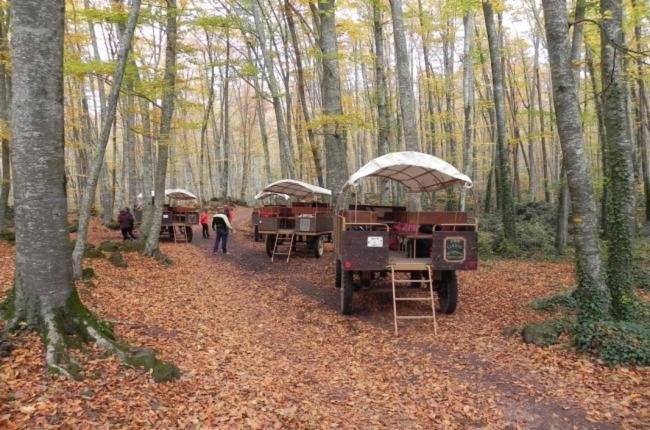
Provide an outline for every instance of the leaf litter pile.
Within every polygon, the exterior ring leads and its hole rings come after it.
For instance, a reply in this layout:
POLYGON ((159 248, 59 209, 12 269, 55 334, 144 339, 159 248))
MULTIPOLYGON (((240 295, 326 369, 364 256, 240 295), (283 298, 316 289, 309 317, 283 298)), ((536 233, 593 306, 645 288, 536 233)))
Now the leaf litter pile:
MULTIPOLYGON (((122 366, 117 360, 94 348, 74 353, 84 367, 85 380, 79 383, 45 371, 41 341, 35 334, 12 337, 16 347, 8 358, 0 358, 0 428, 94 427, 197 428, 600 428, 649 428, 650 372, 647 368, 609 368, 572 351, 566 342, 545 349, 523 343, 518 336, 504 337, 502 329, 547 317, 525 306, 533 299, 557 293, 573 284, 575 278, 569 263, 485 261, 478 272, 460 274, 459 308, 454 315, 438 315, 438 333, 435 337, 429 321, 401 322, 398 338, 392 332, 392 302, 389 295, 362 291, 355 295, 355 315, 348 317, 339 315, 331 249, 319 260, 300 252, 289 262, 269 262, 262 243, 254 243, 246 226, 250 212, 241 208, 237 214, 238 231, 231 235, 230 255, 211 255, 212 242, 196 236, 193 244, 162 244, 162 250, 174 262, 170 268, 137 253, 124 254, 128 267, 118 268, 105 259, 86 259, 85 264, 97 273, 91 281, 77 283, 84 304, 113 324, 118 335, 132 344, 158 349, 162 358, 174 362, 182 372, 179 381, 156 384, 147 372, 122 366)), ((0 291, 8 291, 13 279, 13 247, 0 240, 0 291)), ((117 239, 118 234, 93 224, 90 234, 92 244, 117 239)))

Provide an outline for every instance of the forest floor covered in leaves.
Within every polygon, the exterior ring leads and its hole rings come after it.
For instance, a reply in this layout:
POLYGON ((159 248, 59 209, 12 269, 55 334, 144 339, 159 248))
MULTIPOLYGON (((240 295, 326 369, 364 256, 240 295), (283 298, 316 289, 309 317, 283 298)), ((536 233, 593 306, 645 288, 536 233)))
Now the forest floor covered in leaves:
MULTIPOLYGON (((547 348, 523 344, 519 337, 504 337, 502 329, 549 317, 526 306, 532 299, 557 293, 573 285, 574 277, 571 263, 491 260, 481 262, 478 272, 460 274, 460 304, 456 314, 439 316, 436 337, 429 323, 419 321, 401 324, 399 337, 393 336, 391 296, 363 291, 355 296, 356 315, 340 316, 330 247, 322 261, 309 256, 291 258, 291 263, 268 261, 262 243, 254 243, 247 225, 250 213, 243 208, 236 212, 236 232, 231 236, 230 255, 211 255, 212 240, 202 240, 197 229, 193 244, 162 244, 162 251, 175 262, 170 268, 136 253, 124 254, 129 267, 117 268, 105 259, 85 260, 98 273, 91 283, 77 283, 83 302, 115 326, 116 332, 132 344, 155 348, 182 370, 179 381, 158 384, 144 371, 124 367, 114 358, 94 349, 76 354, 84 366, 86 379, 78 383, 45 371, 42 345, 37 335, 23 335, 13 339, 17 349, 0 361, 0 428, 43 428, 55 425, 70 428, 122 427, 167 428, 552 428, 650 428, 650 369, 610 368, 574 352, 566 343, 547 348)), ((13 247, 0 240, 0 291, 9 290, 13 277, 13 247)), ((90 239, 96 244, 108 239, 117 240, 120 234, 93 224, 90 239)))

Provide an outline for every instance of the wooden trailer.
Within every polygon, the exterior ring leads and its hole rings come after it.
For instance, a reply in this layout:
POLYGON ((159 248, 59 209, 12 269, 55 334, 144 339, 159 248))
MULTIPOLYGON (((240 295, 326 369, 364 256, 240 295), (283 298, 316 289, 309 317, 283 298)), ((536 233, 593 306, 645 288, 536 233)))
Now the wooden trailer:
POLYGON ((317 258, 323 257, 324 249, 324 242, 332 238, 333 220, 330 203, 316 201, 320 198, 331 200, 331 191, 315 185, 296 180, 284 179, 270 184, 263 189, 261 193, 273 193, 286 195, 292 199, 304 201, 293 201, 290 206, 272 206, 261 209, 258 213, 257 230, 257 234, 265 236, 265 244, 266 252, 273 262, 277 256, 286 256, 287 263, 298 245, 304 244, 313 254, 317 258))
MULTIPOLYGON (((162 213, 161 230, 160 234, 162 238, 173 240, 175 242, 192 242, 193 238, 193 226, 199 224, 199 213, 196 208, 187 204, 197 200, 197 196, 185 189, 165 189, 165 197, 168 201, 164 205, 162 213)), ((142 205, 135 209, 135 215, 136 223, 141 223, 142 217, 142 205)), ((138 200, 142 201, 142 194, 137 196, 138 200)), ((154 194, 152 190, 152 199, 154 198, 154 194)))
POLYGON ((277 204, 267 204, 253 208, 251 219, 251 225, 253 226, 254 234, 254 241, 258 242, 264 238, 264 235, 260 233, 262 214, 279 213, 279 208, 287 207, 287 203, 291 197, 285 194, 270 192, 260 192, 254 198, 259 201, 265 200, 273 202, 277 204))
POLYGON ((439 310, 445 313, 454 313, 458 298, 457 270, 476 270, 478 262, 477 245, 477 221, 464 212, 430 211, 409 211, 404 207, 368 206, 351 205, 344 209, 347 196, 360 180, 369 177, 380 177, 400 182, 408 192, 415 193, 435 191, 458 185, 469 189, 472 185, 471 179, 443 160, 427 154, 407 151, 386 154, 369 162, 350 177, 344 186, 337 202, 337 214, 334 232, 336 275, 335 285, 341 290, 341 313, 352 314, 353 294, 358 285, 372 286, 375 278, 387 276, 390 281, 393 304, 395 334, 398 321, 404 319, 433 319, 435 328, 435 292, 438 296, 439 310), (431 305, 431 312, 424 315, 398 315, 398 303, 421 300, 431 305), (420 287, 410 290, 411 294, 397 295, 405 293, 399 286, 420 287), (398 276, 405 273, 409 275, 408 280, 398 276), (425 295, 417 294, 426 291, 425 295))

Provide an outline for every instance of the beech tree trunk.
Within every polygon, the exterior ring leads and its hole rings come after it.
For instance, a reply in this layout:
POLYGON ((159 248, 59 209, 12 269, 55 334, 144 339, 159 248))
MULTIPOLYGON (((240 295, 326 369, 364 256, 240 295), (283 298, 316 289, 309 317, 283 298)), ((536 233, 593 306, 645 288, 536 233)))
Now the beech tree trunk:
POLYGON ((10 294, 4 307, 12 310, 5 331, 17 330, 23 323, 40 334, 45 344, 45 359, 48 369, 78 379, 80 367, 68 354, 68 337, 77 336, 82 342, 91 342, 115 355, 126 364, 153 369, 154 378, 161 377, 161 370, 171 380, 179 375, 177 367, 156 360, 154 351, 135 350, 117 341, 109 327, 82 305, 73 284, 67 215, 64 138, 63 69, 65 0, 23 0, 12 3, 13 18, 12 65, 15 75, 12 86, 12 124, 14 148, 13 169, 16 194, 16 273, 14 289, 10 294))
POLYGON ((593 188, 587 167, 588 162, 583 140, 578 95, 571 63, 571 52, 568 36, 567 10, 565 0, 543 0, 543 6, 553 89, 553 98, 559 135, 565 162, 567 181, 570 192, 576 241, 576 261, 578 282, 577 293, 579 306, 578 313, 579 322, 585 322, 605 319, 609 313, 610 298, 604 279, 600 255, 598 233, 598 221, 593 188))
POLYGON ((509 159, 509 152, 507 144, 507 135, 505 111, 505 92, 504 88, 502 58, 499 46, 499 38, 496 30, 492 5, 488 0, 482 4, 488 39, 492 73, 493 89, 497 135, 496 142, 497 159, 496 168, 496 188, 501 204, 500 208, 504 234, 505 238, 513 242, 516 238, 515 213, 512 191, 511 174, 509 159))
POLYGON ((165 87, 161 111, 161 123, 158 138, 158 154, 155 177, 155 195, 151 226, 146 242, 144 251, 146 255, 154 256, 159 254, 159 241, 162 218, 162 212, 165 199, 165 188, 168 162, 170 153, 170 147, 172 143, 171 126, 175 103, 176 89, 176 65, 177 23, 176 18, 177 12, 176 0, 166 0, 166 10, 167 14, 165 64, 164 79, 165 87))
POLYGON ((623 62, 624 56, 619 47, 624 45, 622 24, 623 4, 621 0, 601 0, 600 6, 603 17, 601 24, 601 61, 602 97, 604 121, 606 131, 608 171, 608 260, 607 268, 608 284, 612 297, 612 314, 619 319, 629 319, 634 311, 636 295, 632 280, 632 239, 635 205, 634 168, 632 159, 633 147, 627 120, 627 87, 623 62))
MULTIPOLYGON (((474 23, 474 12, 470 9, 463 18, 464 30, 463 55, 463 100, 464 120, 463 143, 463 172, 470 177, 472 176, 473 154, 474 114, 474 78, 473 45, 474 23)), ((461 191, 460 211, 465 211, 466 188, 461 191)))
POLYGON ((119 97, 120 88, 128 59, 128 54, 130 50, 140 8, 140 0, 134 0, 120 45, 118 56, 118 63, 113 76, 113 82, 106 109, 102 118, 102 126, 93 161, 84 190, 79 212, 79 220, 77 236, 72 256, 73 268, 73 275, 75 279, 80 278, 82 273, 82 261, 85 248, 92 206, 94 202, 97 184, 104 162, 104 158, 119 97))
MULTIPOLYGON (((8 204, 11 185, 11 175, 10 170, 11 152, 9 138, 10 134, 9 119, 10 89, 10 78, 5 67, 4 61, 0 61, 0 157, 2 158, 0 182, 0 232, 6 228, 8 223, 8 204)), ((9 49, 7 45, 8 37, 8 21, 5 16, 4 11, 0 7, 0 53, 4 56, 9 56, 9 49)))
MULTIPOLYGON (((390 151, 389 144, 389 137, 390 119, 387 104, 387 89, 386 78, 384 68, 385 61, 384 48, 384 40, 382 19, 381 6, 378 0, 373 0, 372 6, 374 46, 375 54, 374 60, 375 78, 375 93, 377 109, 377 147, 378 155, 384 155, 390 151)), ((386 195, 390 191, 387 180, 380 180, 379 187, 379 195, 380 203, 385 203, 386 195)))
POLYGON ((279 144, 280 148, 281 168, 283 178, 296 178, 296 170, 291 147, 291 143, 288 137, 287 126, 285 122, 281 101, 281 91, 276 79, 272 57, 268 50, 266 32, 262 21, 260 0, 252 0, 252 11, 257 35, 261 51, 267 83, 271 94, 276 120, 276 125, 279 144))
POLYGON ((347 148, 347 133, 345 125, 340 123, 340 118, 343 114, 341 102, 341 95, 335 17, 335 0, 320 0, 318 4, 319 8, 320 24, 319 46, 321 51, 322 63, 321 91, 322 97, 322 112, 326 119, 323 129, 326 160, 326 175, 327 187, 332 190, 334 202, 337 198, 343 185, 348 177, 347 148))
MULTIPOLYGON (((390 0, 391 12, 393 27, 393 38, 395 49, 395 55, 399 96, 399 102, 401 117, 401 127, 403 132, 405 147, 407 151, 420 151, 420 148, 416 118, 415 101, 412 78, 409 65, 409 52, 407 47, 403 15, 402 0, 390 0)), ((408 205, 411 210, 417 210, 420 206, 420 196, 409 192, 408 197, 408 205)))

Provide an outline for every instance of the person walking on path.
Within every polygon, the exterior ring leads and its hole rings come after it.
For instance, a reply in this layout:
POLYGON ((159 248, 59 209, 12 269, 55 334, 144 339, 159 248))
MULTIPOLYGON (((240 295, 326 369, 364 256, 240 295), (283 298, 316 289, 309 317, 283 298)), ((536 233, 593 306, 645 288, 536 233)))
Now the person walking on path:
POLYGON ((123 240, 135 240, 136 238, 133 232, 133 228, 135 220, 133 216, 128 207, 121 210, 118 216, 118 222, 120 226, 121 232, 123 236, 123 240))
POLYGON ((202 226, 202 234, 204 239, 210 238, 209 229, 209 215, 207 209, 205 209, 201 212, 199 221, 202 226))
POLYGON ((232 223, 233 219, 233 213, 232 209, 229 208, 228 204, 224 204, 223 209, 223 214, 225 214, 230 222, 232 223))
POLYGON ((234 229, 233 228, 226 214, 218 213, 213 216, 212 225, 213 231, 214 229, 216 233, 216 237, 213 250, 213 254, 217 255, 220 243, 223 254, 227 254, 227 244, 229 232, 234 229))

